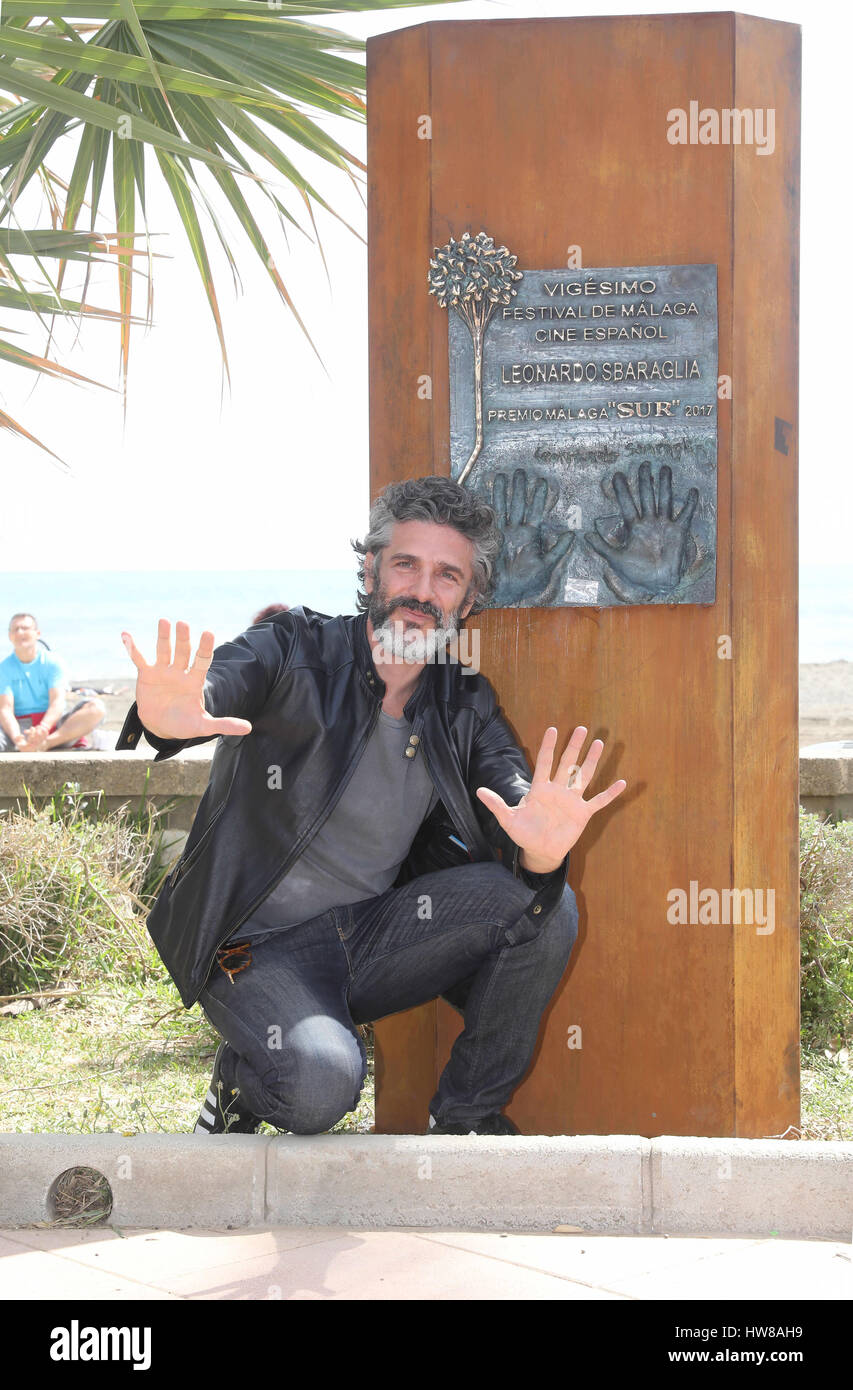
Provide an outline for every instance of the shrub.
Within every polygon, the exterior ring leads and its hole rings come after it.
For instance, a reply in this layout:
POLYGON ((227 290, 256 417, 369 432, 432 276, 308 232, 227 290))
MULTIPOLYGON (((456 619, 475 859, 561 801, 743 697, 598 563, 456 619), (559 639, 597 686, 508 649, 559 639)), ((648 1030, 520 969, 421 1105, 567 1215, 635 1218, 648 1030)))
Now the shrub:
POLYGON ((853 1040, 853 820, 833 823, 801 808, 799 816, 800 838, 801 1016, 801 1041, 805 1047, 839 1049, 853 1040))
POLYGON ((49 988, 65 981, 71 972, 109 974, 125 979, 147 978, 153 958, 140 911, 145 912, 165 872, 158 864, 159 824, 164 811, 146 807, 132 814, 125 808, 107 813, 100 806, 101 794, 82 794, 68 782, 43 809, 37 809, 30 799, 26 810, 3 813, 0 841, 0 994, 8 995, 49 988))

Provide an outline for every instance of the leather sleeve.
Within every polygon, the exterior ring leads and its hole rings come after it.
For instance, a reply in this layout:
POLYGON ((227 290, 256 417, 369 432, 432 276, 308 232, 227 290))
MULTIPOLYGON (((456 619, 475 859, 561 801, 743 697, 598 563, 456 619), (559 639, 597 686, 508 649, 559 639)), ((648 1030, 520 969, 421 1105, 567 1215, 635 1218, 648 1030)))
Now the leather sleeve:
MULTIPOLYGON (((216 646, 203 688, 205 709, 214 717, 237 717, 253 721, 260 714, 274 686, 284 672, 295 645, 296 617, 289 611, 251 627, 235 638, 216 646)), ((136 719, 148 743, 158 750, 158 760, 170 757, 184 748, 208 741, 220 735, 212 734, 181 740, 165 739, 150 732, 139 719, 137 710, 136 719)))

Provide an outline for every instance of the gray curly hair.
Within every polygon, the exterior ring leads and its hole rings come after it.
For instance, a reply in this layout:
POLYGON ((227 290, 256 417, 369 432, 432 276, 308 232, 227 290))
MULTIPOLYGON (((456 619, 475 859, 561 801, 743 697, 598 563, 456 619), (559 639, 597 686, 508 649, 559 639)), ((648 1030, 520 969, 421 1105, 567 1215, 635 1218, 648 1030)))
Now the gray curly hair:
MULTIPOLYGON (((473 580, 461 607, 474 590, 477 595, 468 616, 472 616, 487 607, 496 587, 495 565, 503 540, 493 508, 475 494, 449 478, 430 475, 389 484, 373 502, 369 515, 368 532, 363 541, 351 540, 350 544, 359 556, 358 577, 361 586, 365 581, 365 557, 369 551, 374 557, 374 574, 379 572, 379 553, 389 545, 394 522, 417 520, 449 525, 471 540, 474 547, 473 580)), ((357 591, 356 603, 360 612, 366 611, 369 605, 368 596, 363 587, 357 591)))

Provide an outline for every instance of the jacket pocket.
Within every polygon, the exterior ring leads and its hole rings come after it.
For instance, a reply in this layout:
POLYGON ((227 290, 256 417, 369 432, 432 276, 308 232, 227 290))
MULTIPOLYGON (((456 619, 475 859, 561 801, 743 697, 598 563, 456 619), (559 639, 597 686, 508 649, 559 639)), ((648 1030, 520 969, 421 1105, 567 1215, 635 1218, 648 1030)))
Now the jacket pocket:
POLYGON ((168 880, 168 887, 170 891, 175 888, 197 859, 200 853, 205 847, 212 831, 225 808, 227 802, 223 801, 214 813, 208 825, 197 842, 189 853, 182 856, 168 880))

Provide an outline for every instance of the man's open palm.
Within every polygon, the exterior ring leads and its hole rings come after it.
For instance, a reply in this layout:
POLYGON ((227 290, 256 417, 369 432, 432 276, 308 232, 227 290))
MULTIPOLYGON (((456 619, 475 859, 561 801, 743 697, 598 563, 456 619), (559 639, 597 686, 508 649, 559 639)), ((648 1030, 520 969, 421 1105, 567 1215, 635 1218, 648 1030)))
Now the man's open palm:
POLYGON ((203 695, 204 682, 214 652, 214 633, 203 630, 195 658, 192 664, 189 624, 176 622, 174 661, 171 650, 171 623, 165 619, 159 619, 155 664, 147 664, 128 632, 122 631, 122 640, 137 669, 136 699, 139 716, 144 726, 158 737, 181 740, 218 735, 243 735, 251 731, 251 723, 244 719, 233 717, 214 718, 205 710, 203 695))
POLYGON ((582 793, 591 781, 604 746, 601 740, 594 740, 582 765, 578 766, 577 758, 588 732, 584 726, 576 727, 559 763, 555 777, 551 780, 553 757, 558 735, 556 727, 546 729, 537 758, 530 789, 515 807, 509 807, 499 794, 486 788, 477 788, 477 795, 493 813, 501 826, 515 843, 539 861, 547 861, 559 865, 580 836, 592 815, 613 801, 626 788, 627 782, 622 778, 588 801, 583 800, 582 793))

